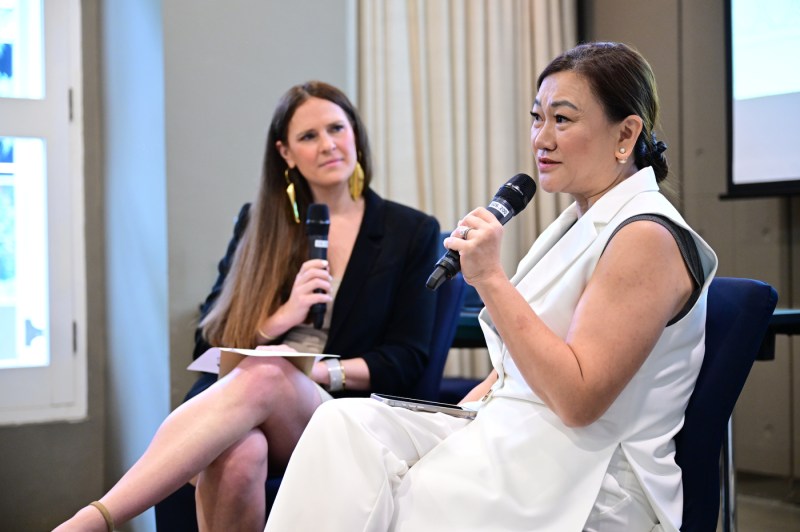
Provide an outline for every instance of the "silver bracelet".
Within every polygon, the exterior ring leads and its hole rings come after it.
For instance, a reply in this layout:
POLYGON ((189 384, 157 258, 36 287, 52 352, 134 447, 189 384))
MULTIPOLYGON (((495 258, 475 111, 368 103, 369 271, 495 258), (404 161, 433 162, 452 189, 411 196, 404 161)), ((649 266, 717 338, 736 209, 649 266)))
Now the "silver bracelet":
POLYGON ((329 375, 329 382, 328 390, 332 392, 343 390, 345 387, 345 375, 343 366, 341 360, 337 358, 329 358, 324 360, 327 366, 329 375))

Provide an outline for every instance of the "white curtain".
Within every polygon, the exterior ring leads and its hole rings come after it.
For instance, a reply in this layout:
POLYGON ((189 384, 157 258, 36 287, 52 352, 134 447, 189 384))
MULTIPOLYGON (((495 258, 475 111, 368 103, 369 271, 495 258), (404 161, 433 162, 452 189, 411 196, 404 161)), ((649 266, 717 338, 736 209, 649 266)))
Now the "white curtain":
MULTIPOLYGON (((375 173, 372 188, 385 197, 436 215, 444 231, 452 229, 462 215, 477 206, 485 206, 503 182, 520 172, 535 176, 529 135, 531 107, 538 73, 555 55, 576 44, 577 17, 574 0, 358 0, 358 105, 370 135, 375 173)), ((567 198, 557 195, 537 194, 529 207, 507 226, 503 245, 503 263, 509 275, 543 228, 569 203, 567 198)), ((485 377, 489 367, 485 351, 467 353, 452 351, 445 373, 485 377)))

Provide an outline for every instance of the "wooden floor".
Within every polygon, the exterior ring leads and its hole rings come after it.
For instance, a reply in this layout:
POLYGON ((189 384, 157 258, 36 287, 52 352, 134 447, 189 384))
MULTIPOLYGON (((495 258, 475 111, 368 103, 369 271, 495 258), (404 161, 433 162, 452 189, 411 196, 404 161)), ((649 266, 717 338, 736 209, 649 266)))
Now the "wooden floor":
POLYGON ((737 476, 737 532, 775 532, 800 531, 800 481, 783 478, 769 477, 740 473, 737 476))

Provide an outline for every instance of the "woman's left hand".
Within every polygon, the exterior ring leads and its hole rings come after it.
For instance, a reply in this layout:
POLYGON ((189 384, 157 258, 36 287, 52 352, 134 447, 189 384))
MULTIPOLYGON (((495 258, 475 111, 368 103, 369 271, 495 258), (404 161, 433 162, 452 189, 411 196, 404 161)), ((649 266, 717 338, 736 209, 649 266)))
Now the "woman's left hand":
POLYGON ((467 282, 472 286, 476 286, 485 280, 499 275, 505 278, 505 274, 500 261, 500 249, 503 232, 503 227, 496 218, 487 209, 480 207, 472 211, 458 222, 458 226, 445 241, 445 246, 459 253, 462 274, 467 282))

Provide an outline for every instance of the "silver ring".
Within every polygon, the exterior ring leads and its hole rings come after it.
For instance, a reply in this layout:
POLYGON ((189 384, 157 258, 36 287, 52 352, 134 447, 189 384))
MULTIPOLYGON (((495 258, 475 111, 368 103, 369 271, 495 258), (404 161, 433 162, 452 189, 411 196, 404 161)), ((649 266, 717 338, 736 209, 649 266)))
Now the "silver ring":
POLYGON ((467 240, 468 234, 473 228, 469 227, 467 227, 461 230, 461 238, 465 240, 467 240))

